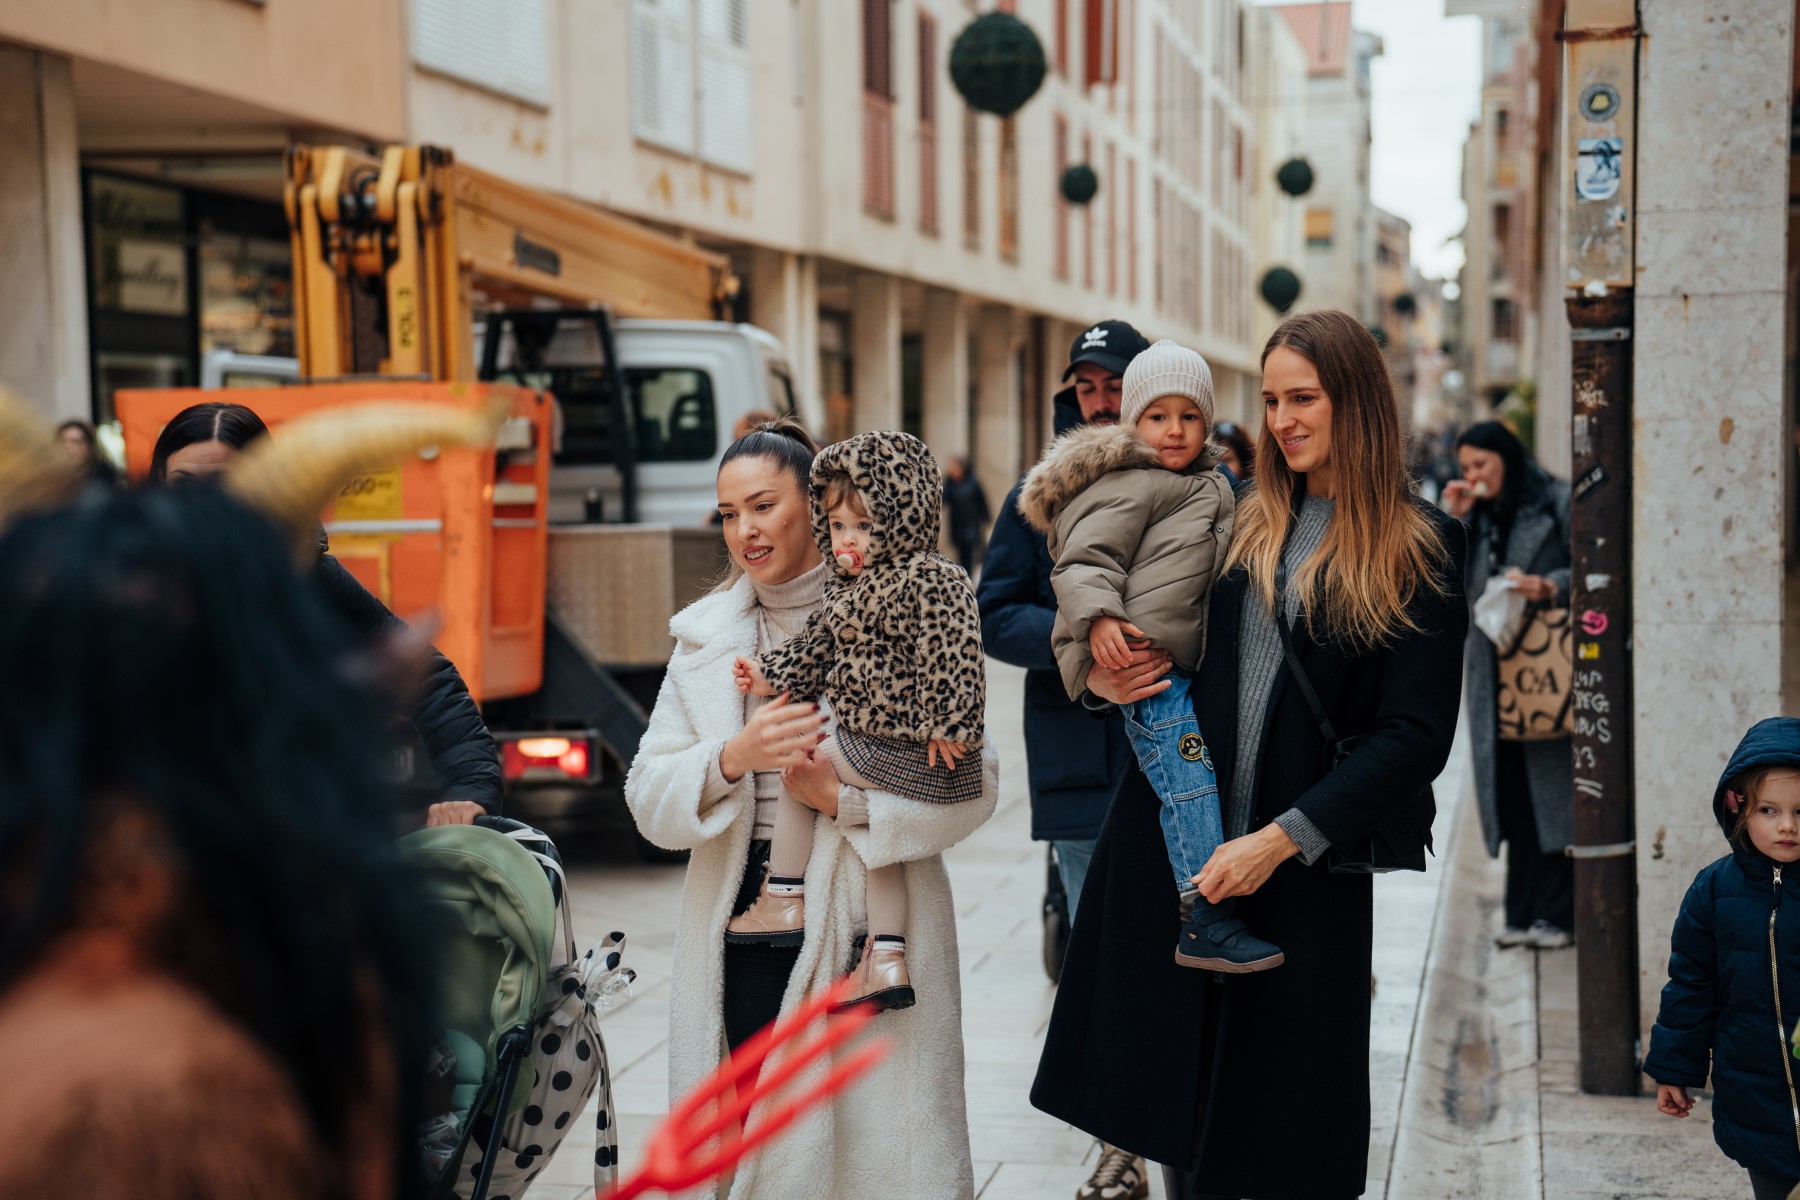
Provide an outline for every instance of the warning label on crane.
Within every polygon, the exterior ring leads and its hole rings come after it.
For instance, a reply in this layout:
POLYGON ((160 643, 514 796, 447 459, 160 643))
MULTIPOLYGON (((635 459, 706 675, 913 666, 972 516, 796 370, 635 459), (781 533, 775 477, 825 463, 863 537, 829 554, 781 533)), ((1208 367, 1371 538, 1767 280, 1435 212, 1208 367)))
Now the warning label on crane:
POLYGON ((401 466, 394 464, 379 467, 354 477, 338 493, 333 514, 336 521, 359 520, 399 520, 403 514, 401 466))

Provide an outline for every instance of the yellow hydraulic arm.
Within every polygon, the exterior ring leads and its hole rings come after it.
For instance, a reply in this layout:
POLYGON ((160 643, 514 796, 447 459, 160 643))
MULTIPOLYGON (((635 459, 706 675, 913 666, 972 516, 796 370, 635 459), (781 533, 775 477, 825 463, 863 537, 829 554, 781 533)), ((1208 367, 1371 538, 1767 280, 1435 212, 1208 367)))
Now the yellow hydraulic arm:
POLYGON ((292 240, 298 352, 303 375, 317 379, 376 373, 463 382, 477 377, 472 328, 478 313, 499 308, 605 306, 618 316, 716 320, 736 288, 727 259, 654 230, 456 162, 450 150, 427 146, 390 146, 378 159, 350 148, 296 145, 287 154, 285 202, 292 240))

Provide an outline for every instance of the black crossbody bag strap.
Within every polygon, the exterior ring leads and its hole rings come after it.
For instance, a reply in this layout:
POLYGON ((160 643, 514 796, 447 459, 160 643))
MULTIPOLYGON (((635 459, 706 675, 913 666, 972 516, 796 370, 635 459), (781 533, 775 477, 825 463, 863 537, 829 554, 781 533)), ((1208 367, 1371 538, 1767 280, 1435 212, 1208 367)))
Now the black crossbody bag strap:
POLYGON ((1335 758, 1339 756, 1339 739, 1308 676, 1299 660, 1293 644, 1291 631, 1286 616, 1285 600, 1287 577, 1287 564, 1283 562, 1278 566, 1275 605, 1273 617, 1283 648, 1286 665, 1294 681, 1299 688, 1319 727, 1326 744, 1331 747, 1335 758))

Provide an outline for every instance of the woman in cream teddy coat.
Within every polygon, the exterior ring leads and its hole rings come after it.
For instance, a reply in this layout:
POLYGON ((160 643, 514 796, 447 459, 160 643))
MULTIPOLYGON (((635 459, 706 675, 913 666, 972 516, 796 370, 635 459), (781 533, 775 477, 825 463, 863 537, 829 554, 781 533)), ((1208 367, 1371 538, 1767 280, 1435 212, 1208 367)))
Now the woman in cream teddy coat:
MULTIPOLYGON (((866 922, 863 883, 868 868, 904 863, 911 921, 919 949, 907 964, 921 996, 916 1007, 881 1014, 875 1031, 893 1042, 892 1052, 832 1106, 811 1112, 738 1170, 730 1195, 748 1200, 889 1195, 954 1199, 972 1197, 954 905, 941 853, 976 830, 993 812, 997 796, 997 760, 985 749, 981 797, 955 805, 925 805, 882 790, 857 794, 867 805, 867 824, 817 819, 808 863, 805 941, 781 1002, 782 1013, 844 974, 852 963, 853 941, 866 922)), ((747 577, 684 608, 670 623, 676 646, 625 792, 642 834, 660 847, 691 850, 671 982, 670 1097, 679 1098, 716 1068, 724 1051, 723 994, 724 931, 747 866, 754 816, 753 776, 745 774, 724 799, 706 806, 702 797, 722 746, 745 727, 745 705, 733 682, 733 661, 757 652, 758 608, 752 581, 747 577)), ((823 1076, 823 1065, 796 1083, 823 1076)), ((861 802, 842 805, 860 816, 861 802)))

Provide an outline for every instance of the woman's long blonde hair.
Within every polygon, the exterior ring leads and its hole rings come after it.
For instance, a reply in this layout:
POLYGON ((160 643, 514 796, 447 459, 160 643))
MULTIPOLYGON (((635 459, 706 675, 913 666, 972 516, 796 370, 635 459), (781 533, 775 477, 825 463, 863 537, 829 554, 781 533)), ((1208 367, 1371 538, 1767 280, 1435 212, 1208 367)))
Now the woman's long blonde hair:
MULTIPOLYGON (((1262 353, 1263 364, 1277 347, 1290 349, 1312 363, 1331 406, 1330 453, 1335 508, 1323 542, 1287 583, 1299 598, 1309 632, 1359 650, 1385 645, 1404 632, 1421 632, 1411 609, 1423 588, 1442 594, 1448 589, 1449 555, 1432 520, 1412 498, 1393 384, 1374 337, 1349 314, 1328 308, 1288 317, 1272 334, 1262 353)), ((1256 593, 1274 610, 1278 567, 1295 515, 1295 498, 1306 482, 1289 467, 1266 420, 1257 439, 1255 487, 1241 500, 1226 570, 1243 566, 1256 593)))

